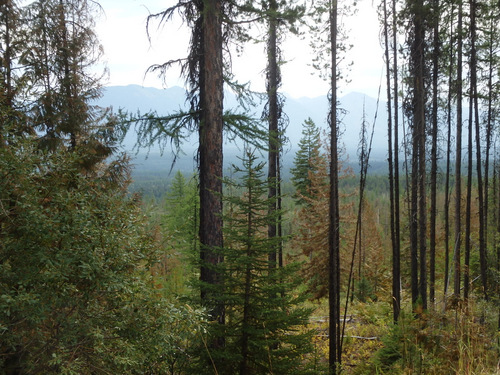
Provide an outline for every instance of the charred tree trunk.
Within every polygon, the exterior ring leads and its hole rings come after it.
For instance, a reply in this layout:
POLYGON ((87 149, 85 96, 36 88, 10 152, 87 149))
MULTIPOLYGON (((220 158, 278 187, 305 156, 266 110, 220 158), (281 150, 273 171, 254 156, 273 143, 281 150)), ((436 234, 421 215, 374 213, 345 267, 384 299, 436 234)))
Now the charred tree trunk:
POLYGON ((341 363, 340 340, 340 255, 339 247, 340 245, 339 226, 339 206, 338 183, 338 141, 337 110, 337 0, 333 0, 330 4, 329 15, 330 20, 331 74, 330 112, 329 119, 331 133, 330 138, 331 161, 330 164, 330 188, 329 211, 329 319, 330 323, 329 332, 329 368, 331 374, 337 374, 341 363))
MULTIPOLYGON (((451 158, 451 141, 452 119, 452 92, 451 88, 452 84, 453 58, 453 43, 450 43, 449 60, 448 83, 449 88, 447 102, 447 126, 446 159, 445 191, 444 211, 445 239, 445 263, 444 286, 444 294, 445 304, 447 295, 449 283, 449 275, 450 271, 449 268, 450 260, 449 254, 450 246, 449 242, 450 236, 450 224, 449 220, 450 212, 449 208, 450 198, 450 180, 451 158)), ((453 34, 453 19, 451 16, 450 25, 450 40, 453 34)), ((452 6, 451 12, 452 16, 454 12, 452 6)))
POLYGON ((470 249, 471 243, 470 239, 471 235, 471 210, 472 188, 472 171, 473 167, 472 148, 472 133, 473 121, 472 117, 473 109, 473 105, 472 96, 470 96, 469 105, 469 125, 468 129, 467 164, 467 172, 466 199, 465 227, 464 260, 464 300, 467 300, 469 296, 469 290, 470 276, 469 272, 470 262, 470 249))
POLYGON ((460 249, 461 245, 461 172, 462 146, 462 67, 463 39, 462 35, 463 31, 463 17, 462 0, 459 0, 457 35, 458 33, 457 54, 457 116, 456 133, 455 176, 455 208, 454 212, 455 226, 454 257, 454 296, 456 299, 460 298, 461 272, 461 253, 460 249))
POLYGON ((477 71, 478 67, 477 60, 477 50, 476 46, 477 40, 476 10, 477 6, 477 1, 470 0, 470 13, 471 23, 470 27, 471 39, 471 92, 474 111, 474 121, 476 152, 477 190, 478 194, 479 216, 479 245, 480 271, 484 298, 488 301, 487 258, 487 252, 485 238, 486 229, 485 224, 485 217, 486 215, 485 208, 482 173, 482 165, 481 144, 480 129, 479 110, 477 86, 478 86, 477 71))
POLYGON ((398 92, 398 66, 397 25, 397 13, 396 0, 392 1, 392 11, 393 55, 393 97, 394 119, 393 127, 394 129, 394 187, 395 215, 394 219, 395 225, 395 246, 393 250, 393 303, 397 310, 397 314, 394 314, 396 319, 398 318, 401 306, 401 297, 400 293, 401 287, 400 256, 401 251, 400 248, 400 200, 399 161, 399 115, 398 92))
POLYGON ((434 306, 435 296, 435 280, 436 258, 436 238, 437 194, 437 160, 438 114, 438 86, 439 64, 439 15, 440 13, 439 0, 433 0, 433 42, 432 97, 432 128, 431 137, 432 141, 431 154, 431 162, 430 181, 431 185, 430 190, 431 197, 430 216, 430 233, 429 254, 430 258, 429 267, 429 297, 431 306, 434 306))

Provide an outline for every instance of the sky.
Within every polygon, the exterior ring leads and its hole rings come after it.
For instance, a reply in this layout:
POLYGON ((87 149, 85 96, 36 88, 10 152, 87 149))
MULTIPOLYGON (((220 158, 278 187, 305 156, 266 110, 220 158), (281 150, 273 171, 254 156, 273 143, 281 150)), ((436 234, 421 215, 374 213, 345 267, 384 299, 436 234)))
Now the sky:
MULTIPOLYGON (((189 31, 180 22, 180 17, 161 27, 154 23, 150 29, 150 41, 146 32, 146 20, 148 15, 160 12, 176 2, 171 0, 99 0, 103 10, 97 21, 96 30, 104 49, 103 61, 109 72, 104 82, 107 85, 123 85, 134 84, 150 87, 162 88, 176 86, 183 86, 184 80, 180 78, 178 69, 171 69, 163 81, 154 73, 146 74, 147 68, 151 65, 186 56, 189 43, 189 31)), ((344 59, 353 63, 348 75, 349 82, 341 82, 339 94, 343 95, 353 91, 376 97, 384 74, 383 61, 383 52, 379 39, 380 28, 374 4, 369 0, 360 0, 357 6, 355 15, 340 19, 348 31, 349 41, 353 46, 344 59)), ((282 92, 294 97, 316 97, 328 94, 328 86, 311 67, 313 52, 306 41, 293 36, 287 36, 282 48, 286 62, 282 67, 282 92)), ((232 53, 233 72, 238 80, 243 83, 250 82, 252 90, 264 91, 264 75, 265 61, 263 44, 246 45, 241 57, 232 53)))

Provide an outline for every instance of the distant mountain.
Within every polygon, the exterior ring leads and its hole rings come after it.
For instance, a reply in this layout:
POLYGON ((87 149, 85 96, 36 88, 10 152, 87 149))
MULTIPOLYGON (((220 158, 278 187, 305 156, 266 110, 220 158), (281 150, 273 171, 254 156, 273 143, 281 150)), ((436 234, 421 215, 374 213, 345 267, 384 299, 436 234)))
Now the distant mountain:
MULTIPOLYGON (((161 89, 131 85, 127 86, 109 86, 104 89, 104 94, 96 103, 101 106, 111 106, 115 111, 119 108, 134 113, 138 111, 145 112, 152 110, 157 111, 160 115, 165 115, 174 111, 187 108, 184 89, 176 86, 166 89, 161 89)), ((342 122, 341 129, 342 135, 341 142, 343 142, 350 157, 355 157, 358 146, 361 123, 363 119, 363 108, 365 113, 365 119, 371 126, 377 110, 377 100, 360 93, 352 92, 340 98, 340 107, 346 112, 339 115, 342 122)), ((328 101, 326 95, 313 98, 296 98, 286 97, 284 111, 289 119, 287 134, 293 150, 301 137, 301 128, 304 121, 309 117, 321 128, 327 129, 328 101)), ((378 116, 373 145, 374 145, 373 154, 386 155, 386 132, 385 127, 387 116, 385 110, 386 102, 381 102, 378 106, 378 116)), ((225 92, 225 104, 229 107, 235 107, 237 102, 235 96, 229 92, 225 92)), ((255 115, 260 116, 263 105, 259 104, 255 110, 255 115)))
MULTIPOLYGON (((102 97, 98 100, 97 104, 104 107, 111 107, 116 111, 120 108, 132 113, 141 112, 156 111, 161 115, 166 115, 180 109, 187 109, 185 90, 179 87, 173 87, 166 89, 161 89, 131 85, 126 86, 110 86, 105 88, 102 97)), ((357 152, 363 113, 370 130, 377 112, 377 100, 360 93, 352 92, 340 98, 340 107, 342 111, 340 118, 342 122, 340 128, 341 134, 341 144, 344 144, 350 163, 357 164, 357 152)), ((290 142, 285 148, 287 152, 284 157, 285 175, 287 167, 291 166, 298 143, 302 135, 302 123, 309 117, 322 129, 327 130, 328 100, 326 95, 313 98, 304 97, 300 98, 286 97, 284 112, 288 117, 289 123, 286 134, 290 142)), ((385 110, 386 106, 385 102, 380 102, 378 106, 378 114, 375 129, 371 159, 372 163, 385 163, 387 142, 386 132, 387 115, 385 110)), ((165 169, 170 169, 172 157, 167 151, 163 161, 158 161, 158 150, 152 149, 150 153, 150 158, 147 162, 141 154, 146 153, 141 151, 135 162, 140 169, 146 167, 161 166, 165 169)), ((193 168, 193 161, 197 144, 197 135, 193 136, 183 148, 185 156, 179 159, 177 168, 193 168)), ((235 156, 240 154, 238 144, 226 142, 225 146, 226 161, 234 162, 235 156)), ((237 103, 235 96, 230 92, 225 92, 225 106, 232 109, 236 109, 237 103)), ((129 151, 135 143, 135 138, 132 134, 126 140, 124 146, 129 151)), ((253 113, 247 113, 259 117, 263 108, 263 103, 257 105, 253 113)))

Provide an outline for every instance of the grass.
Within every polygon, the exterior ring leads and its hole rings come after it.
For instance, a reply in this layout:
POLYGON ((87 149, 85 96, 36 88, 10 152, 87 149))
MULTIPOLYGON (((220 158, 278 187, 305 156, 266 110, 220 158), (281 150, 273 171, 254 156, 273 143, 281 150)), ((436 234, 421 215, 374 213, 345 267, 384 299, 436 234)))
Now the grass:
MULTIPOLYGON (((498 310, 492 303, 471 299, 467 305, 461 303, 445 311, 425 311, 418 317, 411 313, 409 307, 404 308, 398 325, 392 323, 391 305, 384 302, 363 302, 355 301, 350 305, 343 346, 342 363, 342 374, 386 374, 390 375, 401 374, 446 374, 487 375, 500 374, 499 363, 499 334, 497 324, 498 310)), ((314 328, 317 333, 314 338, 315 351, 308 360, 314 361, 314 368, 321 372, 328 364, 328 313, 326 300, 314 305, 315 309, 309 328, 314 328)))

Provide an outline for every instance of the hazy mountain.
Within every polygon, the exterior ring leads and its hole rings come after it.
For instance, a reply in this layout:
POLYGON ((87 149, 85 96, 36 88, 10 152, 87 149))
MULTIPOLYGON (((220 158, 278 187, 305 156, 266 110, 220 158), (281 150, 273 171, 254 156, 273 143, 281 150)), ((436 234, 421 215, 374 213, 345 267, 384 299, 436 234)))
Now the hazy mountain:
MULTIPOLYGON (((100 106, 111 106, 115 110, 121 108, 130 112, 146 112, 152 110, 164 115, 186 107, 185 98, 185 90, 179 87, 174 87, 166 89, 149 88, 136 85, 127 86, 109 86, 104 89, 104 95, 97 101, 100 106)), ((340 107, 346 112, 340 115, 342 121, 341 130, 343 132, 341 140, 345 145, 351 157, 356 155, 359 141, 359 137, 364 107, 366 121, 372 125, 377 108, 377 100, 360 93, 352 92, 340 98, 340 107)), ((287 134, 293 149, 301 137, 301 128, 305 119, 311 117, 316 124, 325 129, 327 128, 326 120, 328 111, 328 101, 326 95, 313 98, 286 98, 284 110, 289 119, 287 134)), ((379 110, 374 139, 374 154, 380 153, 384 155, 386 151, 386 121, 385 102, 381 102, 378 106, 379 110)), ((226 106, 236 107, 236 100, 233 94, 226 91, 225 96, 226 106)), ((263 106, 261 103, 255 110, 255 115, 260 116, 263 106)))
MULTIPOLYGON (((187 108, 184 89, 177 87, 165 89, 148 88, 136 85, 127 86, 110 86, 105 88, 102 96, 98 101, 98 105, 107 107, 111 106, 116 112, 119 108, 134 113, 138 111, 142 113, 153 110, 162 115, 168 114, 180 109, 187 108)), ((286 152, 284 159, 285 173, 292 164, 297 145, 302 135, 302 124, 309 116, 320 128, 327 129, 328 100, 326 95, 314 98, 295 98, 287 97, 285 102, 284 111, 288 117, 289 123, 286 134, 290 142, 285 148, 286 152)), ((377 110, 377 103, 375 99, 359 93, 350 93, 340 98, 340 106, 343 110, 340 116, 342 122, 340 129, 342 134, 340 143, 344 144, 351 163, 356 164, 361 125, 364 113, 365 120, 371 129, 377 110)), ((385 162, 387 142, 386 135, 386 119, 385 102, 381 102, 378 106, 378 115, 373 142, 372 157, 372 165, 378 162, 385 162)), ((163 158, 159 158, 157 149, 152 149, 148 161, 141 155, 147 151, 141 151, 135 162, 139 168, 170 170, 172 156, 167 150, 163 158)), ((194 135, 183 147, 185 155, 179 159, 175 169, 193 169, 198 136, 194 135)), ((236 161, 235 156, 240 155, 238 144, 226 142, 225 146, 225 158, 228 163, 236 161)), ((237 110, 236 98, 231 92, 225 92, 225 106, 237 110)), ((135 142, 134 136, 130 135, 126 140, 124 145, 125 149, 130 150, 135 142)), ((262 111, 263 103, 257 105, 253 113, 247 113, 259 117, 262 111)))

